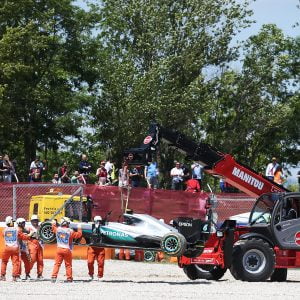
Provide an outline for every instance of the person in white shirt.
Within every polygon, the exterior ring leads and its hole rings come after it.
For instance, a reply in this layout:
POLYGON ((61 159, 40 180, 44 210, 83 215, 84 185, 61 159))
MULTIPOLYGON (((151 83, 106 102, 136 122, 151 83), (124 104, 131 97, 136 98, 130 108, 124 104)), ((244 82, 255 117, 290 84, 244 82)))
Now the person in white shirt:
POLYGON ((178 162, 176 162, 175 167, 171 169, 170 176, 171 174, 172 182, 172 187, 170 187, 174 190, 182 190, 183 181, 184 173, 182 167, 181 169, 181 164, 178 162))
POLYGON ((273 157, 271 162, 267 165, 265 176, 269 179, 273 181, 274 179, 274 174, 276 170, 279 165, 277 162, 277 161, 276 157, 273 157))

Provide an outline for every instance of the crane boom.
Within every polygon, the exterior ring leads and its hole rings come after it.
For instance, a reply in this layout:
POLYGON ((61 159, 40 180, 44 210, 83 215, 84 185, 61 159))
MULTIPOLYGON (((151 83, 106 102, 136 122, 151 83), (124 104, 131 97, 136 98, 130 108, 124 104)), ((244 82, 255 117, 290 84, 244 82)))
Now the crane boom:
POLYGON ((233 156, 221 152, 210 145, 205 143, 196 143, 177 131, 165 128, 156 123, 151 123, 148 134, 145 138, 142 145, 137 148, 132 148, 125 150, 124 154, 127 155, 132 152, 133 156, 133 160, 129 163, 134 164, 147 164, 148 161, 151 161, 159 143, 162 141, 182 152, 190 159, 199 162, 203 167, 205 172, 212 175, 222 177, 227 182, 252 197, 257 197, 265 193, 272 192, 288 192, 290 191, 272 181, 263 175, 258 173, 249 167, 236 161, 233 156))

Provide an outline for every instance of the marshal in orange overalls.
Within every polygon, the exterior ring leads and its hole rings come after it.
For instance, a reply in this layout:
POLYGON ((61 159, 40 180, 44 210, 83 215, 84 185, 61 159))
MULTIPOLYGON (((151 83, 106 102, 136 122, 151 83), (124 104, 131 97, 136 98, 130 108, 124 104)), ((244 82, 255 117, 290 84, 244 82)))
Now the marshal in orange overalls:
POLYGON ((1 277, 4 281, 5 279, 7 264, 10 257, 12 261, 12 267, 13 265, 12 272, 13 278, 16 279, 19 275, 20 257, 19 240, 29 240, 30 236, 25 235, 25 234, 18 230, 18 228, 8 226, 8 227, 5 228, 3 232, 5 244, 5 248, 3 252, 2 258, 1 269, 1 277))
POLYGON ((61 265, 63 261, 65 261, 66 273, 67 277, 67 281, 72 282, 73 279, 72 274, 72 245, 73 239, 77 239, 82 237, 82 233, 81 228, 78 227, 78 232, 74 232, 72 229, 67 226, 61 226, 57 227, 57 226, 53 224, 52 227, 53 232, 56 233, 57 243, 57 249, 54 266, 52 274, 52 281, 57 278, 58 273, 61 265))
MULTIPOLYGON (((44 268, 43 257, 43 245, 41 241, 37 239, 33 239, 28 242, 28 245, 31 258, 31 267, 30 265, 31 271, 35 263, 37 264, 37 276, 38 278, 42 278, 43 268, 44 268)), ((30 232, 37 232, 38 229, 39 228, 32 225, 29 227, 30 232)))
POLYGON ((98 278, 102 278, 103 276, 104 271, 105 253, 105 249, 91 246, 89 246, 87 252, 87 261, 89 273, 90 278, 91 277, 93 277, 94 273, 94 262, 96 259, 98 266, 98 278))

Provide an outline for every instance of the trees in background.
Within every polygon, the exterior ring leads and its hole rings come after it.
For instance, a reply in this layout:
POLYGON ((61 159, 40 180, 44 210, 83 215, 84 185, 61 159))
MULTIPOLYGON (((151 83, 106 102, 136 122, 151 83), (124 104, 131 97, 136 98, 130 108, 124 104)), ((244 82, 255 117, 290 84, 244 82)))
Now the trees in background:
POLYGON ((24 166, 23 173, 25 178, 30 161, 35 157, 37 151, 43 151, 44 156, 47 157, 47 151, 52 149, 58 150, 60 145, 69 137, 78 135, 78 130, 82 125, 82 114, 88 105, 86 87, 93 79, 91 75, 89 49, 93 15, 73 5, 71 0, 58 1, 54 0, 42 1, 33 1, 22 0, 18 1, 2 1, 0 7, 0 101, 1 105, 0 120, 0 150, 9 152, 18 162, 18 167, 24 166))
MULTIPOLYGON (((251 24, 247 1, 208 0, 200 1, 146 1, 104 0, 97 6, 94 1, 86 10, 78 7, 73 0, 28 1, 22 0, 17 3, 5 0, 0 6, 0 152, 6 151, 19 159, 19 165, 24 165, 24 175, 30 161, 38 150, 60 163, 66 158, 75 162, 80 151, 87 151, 96 162, 108 154, 120 162, 124 148, 139 145, 143 139, 150 121, 154 119, 164 126, 179 130, 196 139, 208 142, 221 150, 235 155, 240 161, 248 164, 255 169, 263 168, 269 157, 276 155, 284 162, 296 164, 299 160, 299 105, 299 66, 300 40, 284 36, 281 30, 272 25, 265 25, 258 34, 251 37, 241 46, 234 43, 236 34, 251 24)), ((160 158, 164 169, 169 170, 176 153, 167 150, 160 158)))

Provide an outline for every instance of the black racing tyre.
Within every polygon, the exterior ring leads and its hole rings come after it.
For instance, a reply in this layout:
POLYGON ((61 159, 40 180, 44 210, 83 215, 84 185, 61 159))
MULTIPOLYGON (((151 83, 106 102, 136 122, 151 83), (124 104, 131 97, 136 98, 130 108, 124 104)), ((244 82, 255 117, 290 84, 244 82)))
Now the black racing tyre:
POLYGON ((234 278, 240 280, 252 282, 256 282, 263 281, 267 280, 272 274, 274 270, 275 264, 275 255, 273 250, 267 242, 261 239, 254 239, 256 238, 248 240, 241 240, 234 246, 233 251, 233 256, 231 268, 231 272, 234 278))
POLYGON ((193 265, 185 265, 183 268, 185 273, 189 279, 193 280, 200 279, 213 280, 217 280, 221 279, 224 275, 226 273, 227 269, 223 269, 219 266, 201 265, 191 264, 193 265))
POLYGON ((185 237, 181 234, 176 232, 166 233, 162 238, 161 243, 161 248, 163 252, 170 256, 175 256, 177 257, 182 256, 186 249, 186 241, 185 237))
POLYGON ((147 250, 145 251, 144 252, 144 261, 149 262, 154 262, 156 258, 156 253, 155 251, 151 251, 147 250))
POLYGON ((41 224, 38 231, 39 238, 45 243, 48 244, 52 244, 56 242, 56 235, 52 230, 52 226, 51 222, 47 221, 46 221, 42 223, 41 224))
POLYGON ((287 268, 276 268, 270 278, 271 281, 276 282, 283 282, 287 280, 287 268))

